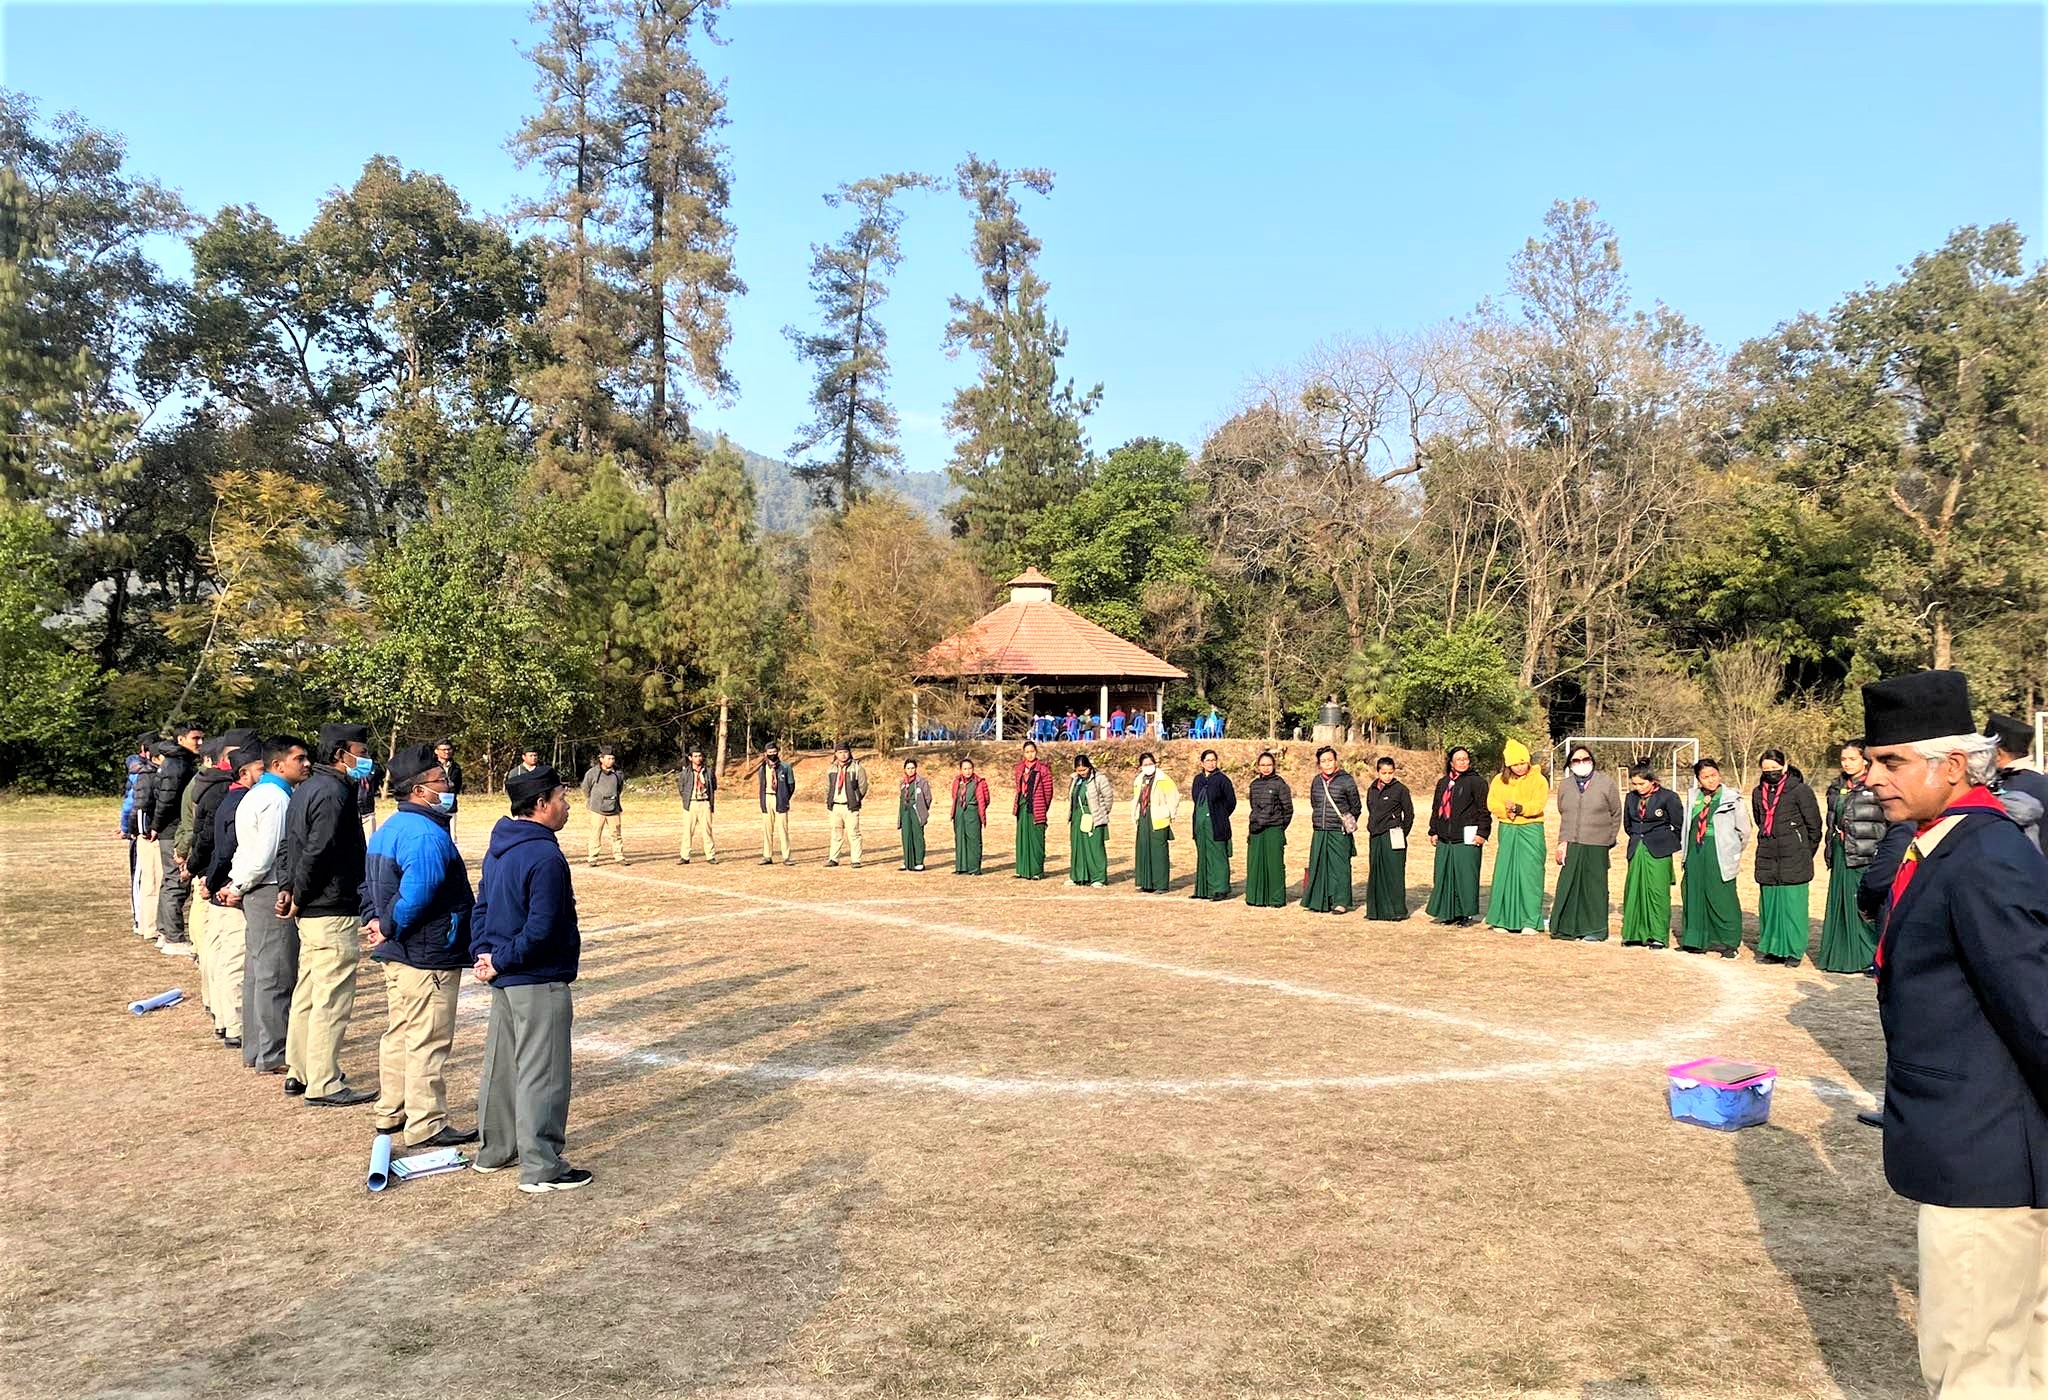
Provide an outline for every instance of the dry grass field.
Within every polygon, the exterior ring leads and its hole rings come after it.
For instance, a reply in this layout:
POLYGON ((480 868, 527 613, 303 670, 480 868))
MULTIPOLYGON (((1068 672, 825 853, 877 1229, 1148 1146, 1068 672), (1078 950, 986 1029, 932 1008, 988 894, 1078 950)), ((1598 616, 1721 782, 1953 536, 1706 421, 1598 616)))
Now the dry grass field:
MULTIPOLYGON (((1138 895, 1120 807, 1108 890, 1067 889, 1064 824, 1054 824, 1047 881, 1015 881, 1000 778, 983 879, 953 877, 942 796, 926 874, 898 871, 892 798, 870 814, 865 869, 823 869, 824 826, 808 764, 792 868, 761 866, 750 788, 720 819, 721 863, 675 865, 676 803, 650 790, 629 802, 629 865, 583 868, 583 815, 566 830, 585 932, 568 1155, 599 1177, 588 1191, 529 1198, 505 1176, 445 1176, 365 1193, 369 1113, 302 1108, 205 1033, 197 1001, 138 1019, 124 1005, 193 976, 131 935, 110 802, 23 801, 0 807, 0 1056, 4 1056, 0 1390, 22 1396, 576 1396, 1255 1396, 1888 1397, 1914 1394, 1912 1214, 1884 1188, 1877 1134, 1853 1120, 1882 1080, 1872 987, 1862 978, 1507 935, 1191 902, 1192 843, 1176 840, 1176 894, 1138 895), (1668 1121, 1661 1067, 1712 1053, 1782 1066, 1771 1125, 1727 1136, 1668 1121)), ((467 985, 450 1078, 459 1123, 471 1122, 487 998, 467 985)), ((365 975, 344 1060, 354 1083, 373 1083, 382 989, 365 975)), ((465 805, 464 849, 480 855, 487 808, 465 805)), ((1304 816, 1289 847, 1295 875, 1307 847, 1304 816)), ((1427 850, 1410 862, 1419 910, 1427 850)))

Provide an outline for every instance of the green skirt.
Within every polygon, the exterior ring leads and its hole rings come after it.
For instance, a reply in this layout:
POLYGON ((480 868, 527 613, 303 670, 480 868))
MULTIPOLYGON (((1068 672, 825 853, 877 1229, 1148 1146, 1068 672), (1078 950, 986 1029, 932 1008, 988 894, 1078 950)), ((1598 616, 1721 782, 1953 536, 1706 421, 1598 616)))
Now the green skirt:
POLYGON ((1876 935, 1874 924, 1863 917, 1856 898, 1862 872, 1848 866, 1840 842, 1832 842, 1824 916, 1816 962, 1822 970, 1837 973, 1860 973, 1870 967, 1874 958, 1876 935))
POLYGON ((1306 888, 1302 903, 1311 911, 1322 912, 1353 907, 1352 886, 1352 862, 1357 848, 1352 834, 1339 830, 1314 830, 1311 840, 1306 888))
POLYGON ((1479 877, 1482 847, 1471 844, 1442 841, 1435 847, 1432 891, 1426 909, 1428 917, 1438 920, 1475 917, 1479 911, 1479 877))
POLYGON ((1154 826, 1149 819, 1138 823, 1135 836, 1135 877, 1138 890, 1146 892, 1165 892, 1171 883, 1170 842, 1172 834, 1171 829, 1154 826))
POLYGON ((1539 929, 1543 926, 1543 865, 1546 851, 1545 830, 1543 823, 1502 823, 1496 826, 1495 864, 1486 921, 1489 925, 1508 930, 1539 929))
POLYGON ((1270 827, 1251 834, 1248 839, 1247 874, 1245 886, 1245 900, 1248 905, 1263 907, 1284 907, 1287 901, 1287 876, 1285 864, 1285 828, 1270 827))
POLYGON ((925 858, 925 837, 923 825, 917 821, 913 810, 906 805, 899 804, 899 834, 901 842, 904 868, 908 869, 922 866, 925 858))
POLYGON ((1575 843, 1567 845, 1554 897, 1549 931, 1554 938, 1605 942, 1609 935, 1609 883, 1611 852, 1609 847, 1575 843))
POLYGON ((1015 841, 1015 873, 1016 878, 1037 879, 1043 877, 1045 864, 1046 827, 1035 822, 1028 811, 1018 813, 1015 841))
POLYGON ((1622 938, 1625 944, 1649 944, 1668 946, 1671 928, 1672 888, 1675 880, 1672 856, 1653 856, 1646 846, 1639 844, 1628 862, 1625 882, 1622 938))
POLYGON ((1395 849, 1387 832, 1369 837, 1366 906, 1366 918, 1379 921, 1404 921, 1409 913, 1406 901, 1406 848, 1395 849))
POLYGON ((1790 958, 1795 964, 1806 955, 1810 937, 1810 884, 1762 886, 1759 893, 1759 929, 1757 947, 1758 955, 1790 958))
POLYGON ((1741 917, 1734 880, 1722 879, 1716 850, 1709 844, 1690 850, 1685 861, 1681 891, 1683 946, 1696 949, 1738 948, 1741 943, 1741 917))
POLYGON ((1070 883, 1077 885, 1102 885, 1107 881, 1106 829, 1089 827, 1086 804, 1076 804, 1070 810, 1070 883))
POLYGON ((982 871, 982 848, 983 828, 976 805, 970 802, 961 804, 954 813, 953 824, 956 852, 954 869, 956 874, 980 875, 982 871))
POLYGON ((1196 866, 1194 898, 1225 899, 1229 892, 1232 844, 1228 839, 1218 840, 1214 836, 1207 802, 1195 804, 1194 835, 1196 866))

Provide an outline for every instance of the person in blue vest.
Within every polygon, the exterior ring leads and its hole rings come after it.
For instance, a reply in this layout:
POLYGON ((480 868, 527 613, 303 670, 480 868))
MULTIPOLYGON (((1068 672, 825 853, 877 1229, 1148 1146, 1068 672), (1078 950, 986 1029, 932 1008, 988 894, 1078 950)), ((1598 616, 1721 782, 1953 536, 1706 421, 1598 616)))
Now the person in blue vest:
POLYGON ((457 794, 433 746, 414 744, 394 754, 388 767, 391 789, 400 799, 397 809, 374 833, 368 847, 361 896, 363 926, 373 959, 383 964, 388 1023, 379 1045, 380 1088, 374 1111, 376 1132, 400 1134, 407 1149, 435 1149, 475 1142, 476 1131, 455 1129, 448 1120, 445 1067, 453 1044, 461 971, 471 964, 469 919, 474 900, 466 868, 451 835, 457 794))
POLYGON ((1876 956, 1880 1012, 1888 1059, 1882 1129, 1886 1179, 1898 1194, 1918 1203, 1919 1347, 1923 1375, 1934 1395, 2009 1397, 2048 1395, 2048 859, 2028 840, 1987 786, 1997 770, 1994 742, 1977 730, 1963 673, 1936 669, 1882 681, 1863 687, 1871 786, 1889 820, 1913 823, 1914 834, 1893 878, 1876 956))
POLYGON ((571 1091, 572 996, 580 960, 580 930, 569 865, 556 836, 569 820, 568 786, 551 766, 543 764, 506 784, 510 813, 495 825, 480 875, 471 936, 475 979, 491 988, 491 1010, 480 1075, 478 1125, 481 1138, 471 1170, 487 1173, 518 1165, 521 1191, 535 1194, 581 1188, 593 1180, 591 1171, 571 1167, 563 1156, 571 1091))

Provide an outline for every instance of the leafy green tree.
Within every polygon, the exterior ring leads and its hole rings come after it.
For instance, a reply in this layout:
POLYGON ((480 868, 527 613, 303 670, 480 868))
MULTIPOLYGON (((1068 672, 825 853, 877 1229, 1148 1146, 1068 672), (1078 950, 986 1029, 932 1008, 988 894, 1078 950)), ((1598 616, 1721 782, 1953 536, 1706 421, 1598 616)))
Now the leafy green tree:
POLYGON ((1209 586, 1206 550, 1195 534, 1189 512, 1193 497, 1185 449, 1157 439, 1137 439, 1111 452, 1082 489, 1043 512, 1024 539, 1025 562, 1040 562, 1061 585, 1061 602, 1127 640, 1141 640, 1146 632, 1146 596, 1163 585, 1209 586))
POLYGON ((1422 626, 1402 640, 1396 682, 1402 720, 1421 728, 1435 748, 1464 743, 1483 754, 1497 753, 1501 740, 1528 716, 1528 697, 1500 644, 1497 627, 1488 617, 1468 618, 1446 632, 1422 626))
POLYGON ((978 565, 991 577, 1006 577, 1024 564, 1024 539, 1038 515, 1079 488, 1086 449, 1083 422, 1100 402, 1101 385, 1082 393, 1058 375, 1068 336, 1046 310, 1047 285, 1032 266, 1041 245, 1022 222, 1015 190, 1050 193, 1052 173, 1041 169, 1006 170, 971 153, 956 171, 956 189, 976 212, 972 253, 983 285, 980 299, 954 296, 946 343, 950 353, 967 350, 979 360, 978 381, 957 391, 946 414, 946 426, 957 436, 950 474, 960 492, 952 511, 954 535, 964 538, 978 565))
POLYGON ((41 508, 0 498, 0 789, 20 785, 77 791, 105 785, 109 721, 101 701, 104 674, 54 621, 66 602, 57 550, 61 542, 55 524, 41 508))
POLYGON ((812 245, 812 286, 825 327, 816 334, 785 328, 801 357, 817 369, 817 384, 812 396, 814 416, 789 449, 793 459, 823 447, 819 455, 794 467, 796 476, 810 485, 817 502, 838 511, 865 494, 870 481, 900 461, 901 451, 894 441, 897 418, 884 396, 887 382, 886 335, 876 313, 888 294, 886 278, 901 262, 900 228, 903 214, 891 201, 903 190, 936 188, 931 176, 897 173, 844 184, 824 198, 829 206, 851 205, 858 217, 854 226, 837 246, 812 245))

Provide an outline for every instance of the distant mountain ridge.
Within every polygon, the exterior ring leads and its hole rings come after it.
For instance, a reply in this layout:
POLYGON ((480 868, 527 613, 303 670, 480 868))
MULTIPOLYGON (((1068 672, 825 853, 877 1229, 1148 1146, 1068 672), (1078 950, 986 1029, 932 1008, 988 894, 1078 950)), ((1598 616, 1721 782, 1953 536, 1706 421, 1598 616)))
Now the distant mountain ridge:
MULTIPOLYGON (((809 529, 814 511, 807 486, 796 475, 788 463, 752 451, 734 441, 757 495, 757 524, 762 530, 802 534, 809 529)), ((891 474, 875 485, 902 497, 934 523, 943 523, 953 487, 944 472, 906 472, 891 474)), ((708 446, 714 436, 699 429, 696 436, 708 446)))

